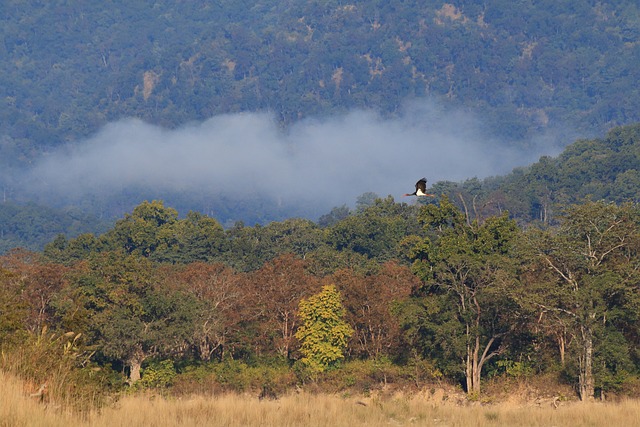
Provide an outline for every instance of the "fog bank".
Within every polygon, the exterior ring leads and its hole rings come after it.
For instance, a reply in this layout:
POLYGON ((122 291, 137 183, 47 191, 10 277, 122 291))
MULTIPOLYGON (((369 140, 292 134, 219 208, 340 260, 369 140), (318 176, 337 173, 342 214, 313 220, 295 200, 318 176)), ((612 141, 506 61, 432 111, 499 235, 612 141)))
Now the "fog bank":
POLYGON ((459 181, 474 177, 480 178, 508 173, 515 167, 531 164, 544 154, 557 154, 561 145, 552 135, 542 136, 536 141, 521 142, 494 139, 477 116, 464 112, 446 112, 435 103, 425 100, 407 104, 401 114, 393 118, 384 118, 372 111, 355 111, 339 116, 303 120, 284 130, 279 127, 272 115, 265 113, 242 113, 217 116, 203 122, 187 124, 177 129, 166 129, 132 118, 108 124, 93 136, 49 155, 28 172, 31 189, 46 198, 61 200, 76 200, 86 197, 113 197, 132 188, 149 188, 159 195, 164 191, 204 197, 244 200, 261 197, 297 205, 311 204, 325 208, 353 203, 357 196, 371 191, 381 196, 391 195, 398 199, 404 192, 412 192, 415 181, 424 176, 432 183, 442 180, 459 181))

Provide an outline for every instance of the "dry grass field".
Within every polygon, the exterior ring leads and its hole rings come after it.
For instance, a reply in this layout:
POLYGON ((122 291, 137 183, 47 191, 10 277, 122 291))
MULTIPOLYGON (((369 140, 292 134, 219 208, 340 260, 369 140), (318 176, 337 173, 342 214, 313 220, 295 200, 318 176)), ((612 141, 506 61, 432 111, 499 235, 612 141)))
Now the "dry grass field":
POLYGON ((409 395, 398 394, 384 397, 354 397, 310 394, 305 392, 288 394, 276 400, 260 400, 253 396, 224 395, 211 397, 196 396, 171 399, 150 395, 138 395, 126 396, 101 410, 83 414, 72 413, 53 402, 30 396, 27 384, 7 374, 0 373, 0 427, 19 426, 67 427, 72 426, 118 427, 155 426, 316 426, 320 427, 395 426, 591 426, 640 426, 640 402, 628 400, 616 403, 594 403, 588 404, 561 402, 556 409, 549 401, 539 404, 505 403, 486 405, 464 404, 429 393, 420 393, 409 395))

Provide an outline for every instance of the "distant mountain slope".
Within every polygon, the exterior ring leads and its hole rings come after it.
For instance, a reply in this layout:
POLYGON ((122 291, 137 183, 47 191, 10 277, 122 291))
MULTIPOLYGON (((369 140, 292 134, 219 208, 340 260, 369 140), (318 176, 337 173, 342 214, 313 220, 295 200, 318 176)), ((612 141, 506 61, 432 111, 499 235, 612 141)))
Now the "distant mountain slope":
POLYGON ((0 204, 0 254, 19 247, 35 251, 42 250, 45 244, 50 243, 58 234, 63 234, 69 237, 74 237, 83 233, 100 233, 105 231, 113 224, 108 221, 102 221, 93 216, 75 211, 64 211, 30 203, 25 205, 19 205, 5 202, 0 204))
POLYGON ((481 111, 497 130, 515 140, 549 127, 574 125, 588 132, 604 132, 613 126, 640 121, 640 100, 637 83, 640 79, 640 12, 637 1, 576 2, 571 0, 509 0, 444 2, 440 1, 283 1, 277 0, 194 2, 157 1, 153 3, 85 1, 26 2, 7 0, 0 5, 0 133, 3 153, 11 146, 12 160, 23 162, 45 147, 91 134, 108 121, 132 115, 167 127, 228 112, 272 110, 284 124, 306 117, 358 107, 372 108, 391 114, 408 98, 429 96, 481 111))

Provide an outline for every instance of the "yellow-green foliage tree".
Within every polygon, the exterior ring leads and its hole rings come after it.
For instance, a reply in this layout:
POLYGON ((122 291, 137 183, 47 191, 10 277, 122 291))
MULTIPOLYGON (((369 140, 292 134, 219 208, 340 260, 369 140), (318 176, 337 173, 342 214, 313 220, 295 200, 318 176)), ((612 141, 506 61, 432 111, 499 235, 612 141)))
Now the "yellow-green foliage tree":
POLYGON ((334 284, 323 286, 321 292, 300 301, 299 306, 299 316, 301 320, 301 324, 295 336, 301 343, 300 350, 303 356, 301 362, 313 373, 323 372, 345 357, 343 353, 352 334, 353 330, 344 319, 346 311, 341 301, 341 295, 334 284))

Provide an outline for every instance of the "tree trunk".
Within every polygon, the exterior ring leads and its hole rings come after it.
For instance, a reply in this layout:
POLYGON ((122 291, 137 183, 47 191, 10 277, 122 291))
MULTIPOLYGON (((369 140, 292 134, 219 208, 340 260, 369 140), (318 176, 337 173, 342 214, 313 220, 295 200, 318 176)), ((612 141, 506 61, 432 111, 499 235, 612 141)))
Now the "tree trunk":
POLYGON ((479 353, 480 339, 476 335, 473 347, 469 344, 467 344, 466 371, 467 395, 479 395, 480 391, 480 382, 481 364, 478 357, 479 353))
POLYGON ((467 394, 479 395, 481 390, 481 374, 484 363, 499 353, 497 351, 489 352, 496 338, 492 336, 484 347, 482 355, 478 352, 481 348, 481 340, 479 334, 475 338, 475 342, 473 348, 468 344, 467 346, 466 369, 467 394))
POLYGON ((479 359, 480 336, 476 335, 475 340, 472 356, 471 375, 472 373, 471 386, 471 393, 475 394, 476 396, 480 394, 480 377, 481 365, 479 359))
POLYGON ((561 365, 563 368, 565 365, 565 355, 566 345, 564 332, 559 334, 557 338, 559 350, 561 365))
POLYGON ((130 372, 129 377, 129 384, 133 384, 138 381, 141 377, 141 366, 146 357, 141 347, 139 345, 126 363, 129 368, 130 372))
POLYGON ((130 373, 129 384, 133 384, 139 380, 140 380, 141 376, 140 371, 141 373, 141 362, 137 360, 130 360, 129 363, 130 373))
POLYGON ((470 328, 468 324, 466 326, 467 343, 466 350, 466 367, 465 365, 466 383, 467 387, 466 388, 468 394, 472 393, 473 387, 474 389, 473 380, 472 353, 470 342, 470 328))
POLYGON ((476 308, 476 315, 473 326, 474 326, 473 341, 471 335, 471 325, 467 324, 466 327, 467 342, 466 371, 467 394, 479 395, 481 390, 481 374, 484 363, 498 353, 498 351, 490 352, 492 346, 496 339, 496 336, 492 336, 484 346, 482 354, 479 353, 482 346, 481 341, 481 337, 479 333, 480 325, 480 315, 481 311, 480 306, 474 295, 473 302, 476 308))
POLYGON ((281 344, 278 348, 279 353, 287 360, 290 358, 291 344, 294 336, 295 324, 295 320, 293 320, 293 313, 288 311, 281 312, 282 324, 282 340, 281 344))
POLYGON ((593 359, 593 341, 592 332, 590 328, 585 325, 581 326, 582 344, 582 354, 579 358, 580 371, 579 374, 579 392, 581 401, 594 400, 594 380, 592 371, 593 359))
MULTIPOLYGON (((472 340, 471 333, 471 329, 468 323, 466 326, 467 344, 466 353, 466 374, 467 394, 470 395, 474 394, 479 396, 480 390, 480 379, 478 369, 479 338, 476 333, 475 337, 473 339, 474 343, 473 347, 471 344, 472 340)), ((476 320, 476 327, 477 325, 477 318, 476 320)))
POLYGON ((472 393, 473 385, 473 380, 472 367, 471 358, 469 352, 469 346, 467 350, 466 365, 466 382, 467 388, 466 386, 467 394, 468 394, 472 393))
POLYGON ((477 358, 477 353, 469 345, 467 349, 466 366, 466 373, 467 395, 473 395, 478 396, 480 392, 480 382, 481 366, 479 366, 477 358))

